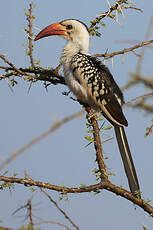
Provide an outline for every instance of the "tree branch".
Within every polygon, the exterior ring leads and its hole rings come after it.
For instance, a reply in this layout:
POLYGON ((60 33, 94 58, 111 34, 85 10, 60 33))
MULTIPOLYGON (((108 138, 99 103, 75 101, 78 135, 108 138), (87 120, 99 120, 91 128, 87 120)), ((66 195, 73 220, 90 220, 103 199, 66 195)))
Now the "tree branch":
POLYGON ((34 7, 32 1, 30 4, 29 13, 27 17, 28 24, 29 30, 27 31, 28 35, 29 44, 28 45, 29 51, 29 55, 32 68, 33 67, 34 67, 33 51, 33 43, 32 45, 33 38, 32 40, 33 34, 32 29, 34 20, 35 18, 33 14, 33 9, 34 7))
POLYGON ((117 51, 110 53, 99 54, 95 54, 94 56, 99 57, 104 57, 106 59, 111 58, 117 55, 122 55, 128 52, 131 52, 135 50, 136 49, 146 46, 151 45, 149 44, 153 43, 153 40, 148 40, 150 41, 145 41, 138 44, 134 46, 128 48, 122 49, 124 50, 117 51))
POLYGON ((100 132, 98 125, 97 119, 97 115, 93 114, 92 114, 90 113, 93 113, 93 112, 90 107, 85 107, 85 109, 87 113, 88 120, 91 124, 93 129, 94 145, 96 152, 96 158, 98 165, 101 176, 100 175, 102 181, 103 180, 107 180, 108 176, 108 175, 106 171, 106 164, 105 166, 104 160, 102 148, 101 140, 99 132, 100 132), (91 114, 91 117, 90 115, 90 114, 91 114))
POLYGON ((57 209, 58 209, 61 214, 62 212, 62 214, 72 225, 76 230, 79 230, 79 228, 72 220, 66 213, 66 212, 61 209, 57 203, 58 202, 56 202, 52 199, 51 195, 41 188, 39 189, 47 196, 51 203, 53 203, 57 209))
MULTIPOLYGON (((133 196, 131 192, 127 191, 127 190, 113 184, 109 181, 108 180, 104 180, 97 184, 92 185, 83 187, 68 187, 53 185, 52 184, 43 182, 37 181, 21 178, 12 177, 0 176, 0 181, 4 181, 6 183, 15 183, 22 184, 26 186, 35 186, 52 190, 63 193, 63 194, 74 193, 78 193, 95 192, 98 190, 102 190, 104 189, 110 192, 120 196, 126 199, 139 206, 140 207, 151 216, 153 216, 153 207, 145 202, 143 199, 137 198, 134 196, 133 196)), ((3 187, 3 185, 0 186, 3 187)))
POLYGON ((89 31, 91 35, 95 35, 100 36, 101 34, 97 31, 96 30, 98 29, 97 24, 99 24, 105 17, 109 17, 110 18, 115 19, 116 22, 118 22, 118 18, 117 18, 111 13, 114 11, 118 12, 122 14, 124 17, 123 11, 122 13, 122 9, 133 9, 138 11, 143 12, 140 8, 138 8, 131 6, 127 6, 128 2, 127 0, 119 0, 114 2, 116 3, 114 5, 110 5, 109 3, 109 10, 103 13, 102 13, 99 15, 94 19, 90 21, 91 23, 90 28, 89 26, 89 31), (126 4, 126 6, 123 5, 126 4))
MULTIPOLYGON (((40 67, 36 67, 32 69, 30 68, 17 68, 14 64, 7 60, 5 56, 1 54, 0 57, 4 62, 10 66, 11 67, 0 66, 0 68, 5 70, 6 71, 11 71, 8 73, 4 74, 0 76, 0 80, 7 78, 8 78, 11 76, 17 76, 21 77, 26 76, 26 78, 25 80, 29 81, 33 80, 38 81, 38 80, 42 81, 46 81, 51 83, 52 84, 64 84, 65 86, 65 82, 64 77, 58 74, 57 67, 56 69, 50 68, 52 69, 47 69, 40 67)), ((136 49, 141 48, 141 47, 151 45, 149 44, 153 43, 153 40, 149 40, 149 41, 142 42, 134 46, 110 53, 96 54, 93 56, 99 57, 103 57, 106 59, 111 58, 117 55, 122 55, 128 52, 132 52, 136 49)), ((152 81, 150 84, 150 80, 148 83, 147 79, 145 79, 137 75, 137 80, 138 80, 147 84, 152 85, 152 81)))
MULTIPOLYGON (((46 221, 48 220, 43 220, 41 221, 36 223, 33 225, 47 224, 49 223, 58 225, 67 229, 67 230, 71 230, 69 227, 64 224, 61 223, 56 221, 50 220, 46 221)), ((2 228, 2 230, 3 230, 3 229, 2 228)))
MULTIPOLYGON (((16 68, 17 67, 5 58, 5 55, 1 54, 0 54, 0 58, 11 67, 13 68, 11 69, 20 75, 24 75, 24 74, 20 69, 16 68)), ((7 70, 6 68, 5 70, 7 70)))

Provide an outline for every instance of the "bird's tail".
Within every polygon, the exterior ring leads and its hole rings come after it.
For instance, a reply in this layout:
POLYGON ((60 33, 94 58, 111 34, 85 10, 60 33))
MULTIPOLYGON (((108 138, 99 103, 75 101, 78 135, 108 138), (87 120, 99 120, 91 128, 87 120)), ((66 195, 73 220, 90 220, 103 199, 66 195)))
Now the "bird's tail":
MULTIPOLYGON (((117 126, 115 125, 114 127, 117 141, 118 143, 119 148, 123 163, 125 171, 127 176, 130 189, 133 195, 136 195, 136 190, 138 193, 139 189, 140 191, 139 184, 136 172, 132 158, 132 157, 129 146, 125 132, 125 131, 123 126, 117 126)), ((139 195, 140 197, 140 194, 139 195)))

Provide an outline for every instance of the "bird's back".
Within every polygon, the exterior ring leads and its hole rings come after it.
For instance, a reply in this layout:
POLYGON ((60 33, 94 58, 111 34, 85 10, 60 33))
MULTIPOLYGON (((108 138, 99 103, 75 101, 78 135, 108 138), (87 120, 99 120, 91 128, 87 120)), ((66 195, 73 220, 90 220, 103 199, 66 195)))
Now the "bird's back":
POLYGON ((123 126, 128 126, 127 121, 122 111, 122 105, 124 102, 122 93, 120 89, 114 80, 112 75, 107 67, 98 59, 88 54, 79 53, 74 55, 68 67, 64 69, 65 74, 66 82, 71 90, 79 100, 98 110, 101 109, 104 115, 113 125, 115 124, 123 126))

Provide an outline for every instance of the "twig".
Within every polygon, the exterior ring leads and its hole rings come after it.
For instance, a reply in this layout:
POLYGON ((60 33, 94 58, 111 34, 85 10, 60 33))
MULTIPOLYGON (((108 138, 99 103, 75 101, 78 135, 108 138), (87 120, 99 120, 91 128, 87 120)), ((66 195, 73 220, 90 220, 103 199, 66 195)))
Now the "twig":
POLYGON ((11 67, 12 67, 14 71, 15 71, 21 75, 25 75, 24 74, 20 69, 16 68, 17 67, 5 58, 5 55, 0 54, 0 58, 11 67))
POLYGON ((89 31, 93 31, 91 30, 104 18, 110 15, 113 11, 117 10, 118 6, 119 5, 120 5, 126 2, 126 0, 120 0, 119 2, 118 0, 114 6, 109 6, 110 9, 104 13, 101 14, 93 20, 91 20, 91 24, 89 28, 89 31))
POLYGON ((144 226, 146 225, 142 224, 144 230, 149 230, 144 226))
POLYGON ((152 134, 153 130, 153 123, 151 126, 146 128, 146 132, 145 137, 150 136, 148 135, 152 134))
POLYGON ((143 95, 141 95, 133 99, 128 102, 125 103, 125 106, 129 106, 133 108, 143 109, 144 110, 149 113, 153 113, 153 105, 146 104, 145 101, 148 97, 153 96, 153 92, 148 93, 143 95), (139 101, 137 103, 133 104, 133 102, 137 101, 138 99, 139 101))
POLYGON ((28 215, 30 220, 30 224, 31 230, 34 230, 34 226, 33 219, 32 215, 33 217, 32 212, 32 208, 31 199, 29 199, 27 203, 28 209, 28 213, 29 211, 28 215))
POLYGON ((139 83, 145 84, 143 85, 151 89, 152 91, 153 87, 153 82, 152 78, 147 77, 143 77, 139 75, 132 73, 130 73, 130 77, 133 79, 129 81, 126 85, 121 88, 122 91, 126 90, 133 86, 134 86, 139 83))
POLYGON ((128 48, 122 49, 124 50, 117 51, 110 53, 99 54, 95 54, 94 56, 99 57, 104 57, 106 59, 113 57, 117 55, 121 55, 126 53, 129 52, 130 52, 136 49, 140 48, 144 46, 151 45, 149 44, 153 43, 153 40, 148 40, 150 41, 145 41, 138 44, 134 46, 128 48))
POLYGON ((71 230, 68 226, 59 222, 57 222, 52 220, 44 221, 46 220, 42 221, 41 221, 34 224, 34 225, 47 224, 49 223, 58 225, 67 229, 67 230, 71 230))
POLYGON ((17 68, 10 62, 5 58, 7 64, 8 62, 14 67, 6 67, 4 68, 2 65, 2 69, 4 69, 11 72, 4 74, 0 76, 0 80, 11 77, 12 76, 16 76, 20 77, 22 76, 26 76, 26 80, 29 81, 46 81, 51 83, 55 85, 57 84, 61 84, 66 85, 64 77, 59 74, 58 75, 57 69, 49 69, 38 67, 33 68, 35 69, 27 68, 17 68), (36 75, 31 75, 31 74, 35 74, 36 75))
POLYGON ((72 220, 66 213, 66 212, 61 209, 57 203, 57 202, 54 201, 50 194, 45 191, 44 189, 40 188, 41 191, 49 198, 50 202, 54 204, 55 206, 59 211, 59 212, 63 214, 66 219, 70 222, 75 229, 79 230, 79 228, 72 220))
POLYGON ((63 119, 55 122, 49 129, 50 130, 48 130, 44 132, 39 136, 33 139, 26 145, 19 149, 18 151, 14 152, 13 153, 13 154, 0 165, 0 170, 1 170, 8 164, 12 161, 18 156, 24 153, 24 152, 35 144, 39 142, 55 131, 63 125, 68 122, 82 115, 84 111, 83 110, 79 112, 66 117, 63 119))
POLYGON ((132 108, 137 108, 145 111, 152 114, 153 112, 153 106, 148 104, 143 101, 142 101, 140 102, 139 102, 133 105, 132 108))
POLYGON ((139 8, 132 6, 121 6, 122 9, 133 9, 141 12, 142 14, 143 12, 143 10, 139 8))
POLYGON ((0 225, 0 230, 13 230, 13 229, 1 226, 0 225))
POLYGON ((33 34, 32 30, 33 24, 35 18, 33 14, 32 15, 33 11, 33 3, 30 3, 29 14, 27 17, 28 23, 29 21, 28 25, 29 29, 28 34, 29 34, 28 38, 29 42, 28 46, 29 48, 29 55, 32 68, 33 67, 34 67, 33 51, 33 47, 32 40, 33 40, 32 38, 33 34))
MULTIPOLYGON (((0 66, 0 69, 3 69, 7 71, 9 68, 10 67, 4 66, 0 66)), ((3 54, 3 56, 4 56, 4 55, 3 54)))
POLYGON ((113 11, 117 11, 119 9, 121 10, 122 8, 129 9, 134 9, 139 11, 142 12, 142 10, 138 8, 131 6, 124 6, 123 4, 128 2, 126 0, 122 0, 116 1, 114 6, 111 6, 109 2, 108 1, 108 0, 107 1, 107 2, 109 6, 109 10, 103 13, 102 13, 95 18, 96 19, 91 20, 91 24, 89 28, 89 30, 92 34, 92 31, 96 29, 97 28, 95 28, 98 23, 103 19, 106 17, 108 17, 108 16, 114 19, 113 15, 112 17, 111 15, 113 11))
MULTIPOLYGON (((139 56, 137 65, 136 70, 136 74, 139 75, 140 75, 142 64, 145 53, 146 48, 144 45, 143 48, 142 48, 140 56, 139 56)), ((153 15, 150 20, 150 21, 147 31, 146 30, 145 40, 148 40, 150 38, 153 25, 153 15)))
POLYGON ((92 116, 90 117, 91 109, 89 107, 85 107, 85 109, 87 112, 87 118, 88 116, 91 118, 88 119, 91 124, 93 128, 94 145, 95 146, 96 154, 96 159, 98 164, 99 170, 101 174, 101 178, 102 180, 106 180, 108 177, 108 175, 106 171, 106 166, 104 162, 104 158, 103 156, 101 140, 99 132, 100 132, 100 130, 98 126, 97 117, 97 115, 92 116))
POLYGON ((59 186, 48 183, 46 183, 38 181, 31 180, 23 178, 12 177, 0 176, 0 181, 3 181, 7 183, 15 183, 22 184, 26 186, 35 186, 52 190, 59 192, 70 193, 80 193, 93 192, 99 190, 105 189, 110 192, 125 198, 126 199, 139 206, 140 207, 151 216, 153 216, 153 207, 145 202, 144 200, 140 198, 135 198, 137 197, 133 196, 131 192, 127 191, 127 190, 113 184, 109 181, 108 180, 104 180, 97 184, 92 185, 83 187, 67 187, 59 186))
POLYGON ((27 211, 26 220, 28 217, 30 221, 29 226, 30 224, 30 230, 34 230, 33 216, 32 211, 32 205, 31 200, 33 199, 28 199, 27 203, 26 204, 19 207, 18 209, 14 211, 12 215, 14 215, 22 209, 27 209, 27 211))
POLYGON ((10 84, 7 78, 5 78, 5 80, 8 86, 12 93, 14 92, 13 89, 10 84))
POLYGON ((125 105, 127 105, 131 104, 131 103, 136 101, 137 100, 142 99, 142 100, 147 97, 152 96, 153 96, 153 92, 152 92, 138 96, 135 98, 125 103, 125 105))

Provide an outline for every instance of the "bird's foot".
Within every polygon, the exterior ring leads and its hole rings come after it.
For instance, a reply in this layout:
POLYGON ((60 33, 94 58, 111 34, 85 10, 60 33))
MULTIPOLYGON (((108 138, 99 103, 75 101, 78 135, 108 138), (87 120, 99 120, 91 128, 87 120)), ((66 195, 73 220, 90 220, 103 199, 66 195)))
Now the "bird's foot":
POLYGON ((86 116, 87 120, 90 122, 93 117, 97 116, 98 112, 96 111, 90 110, 86 116))

